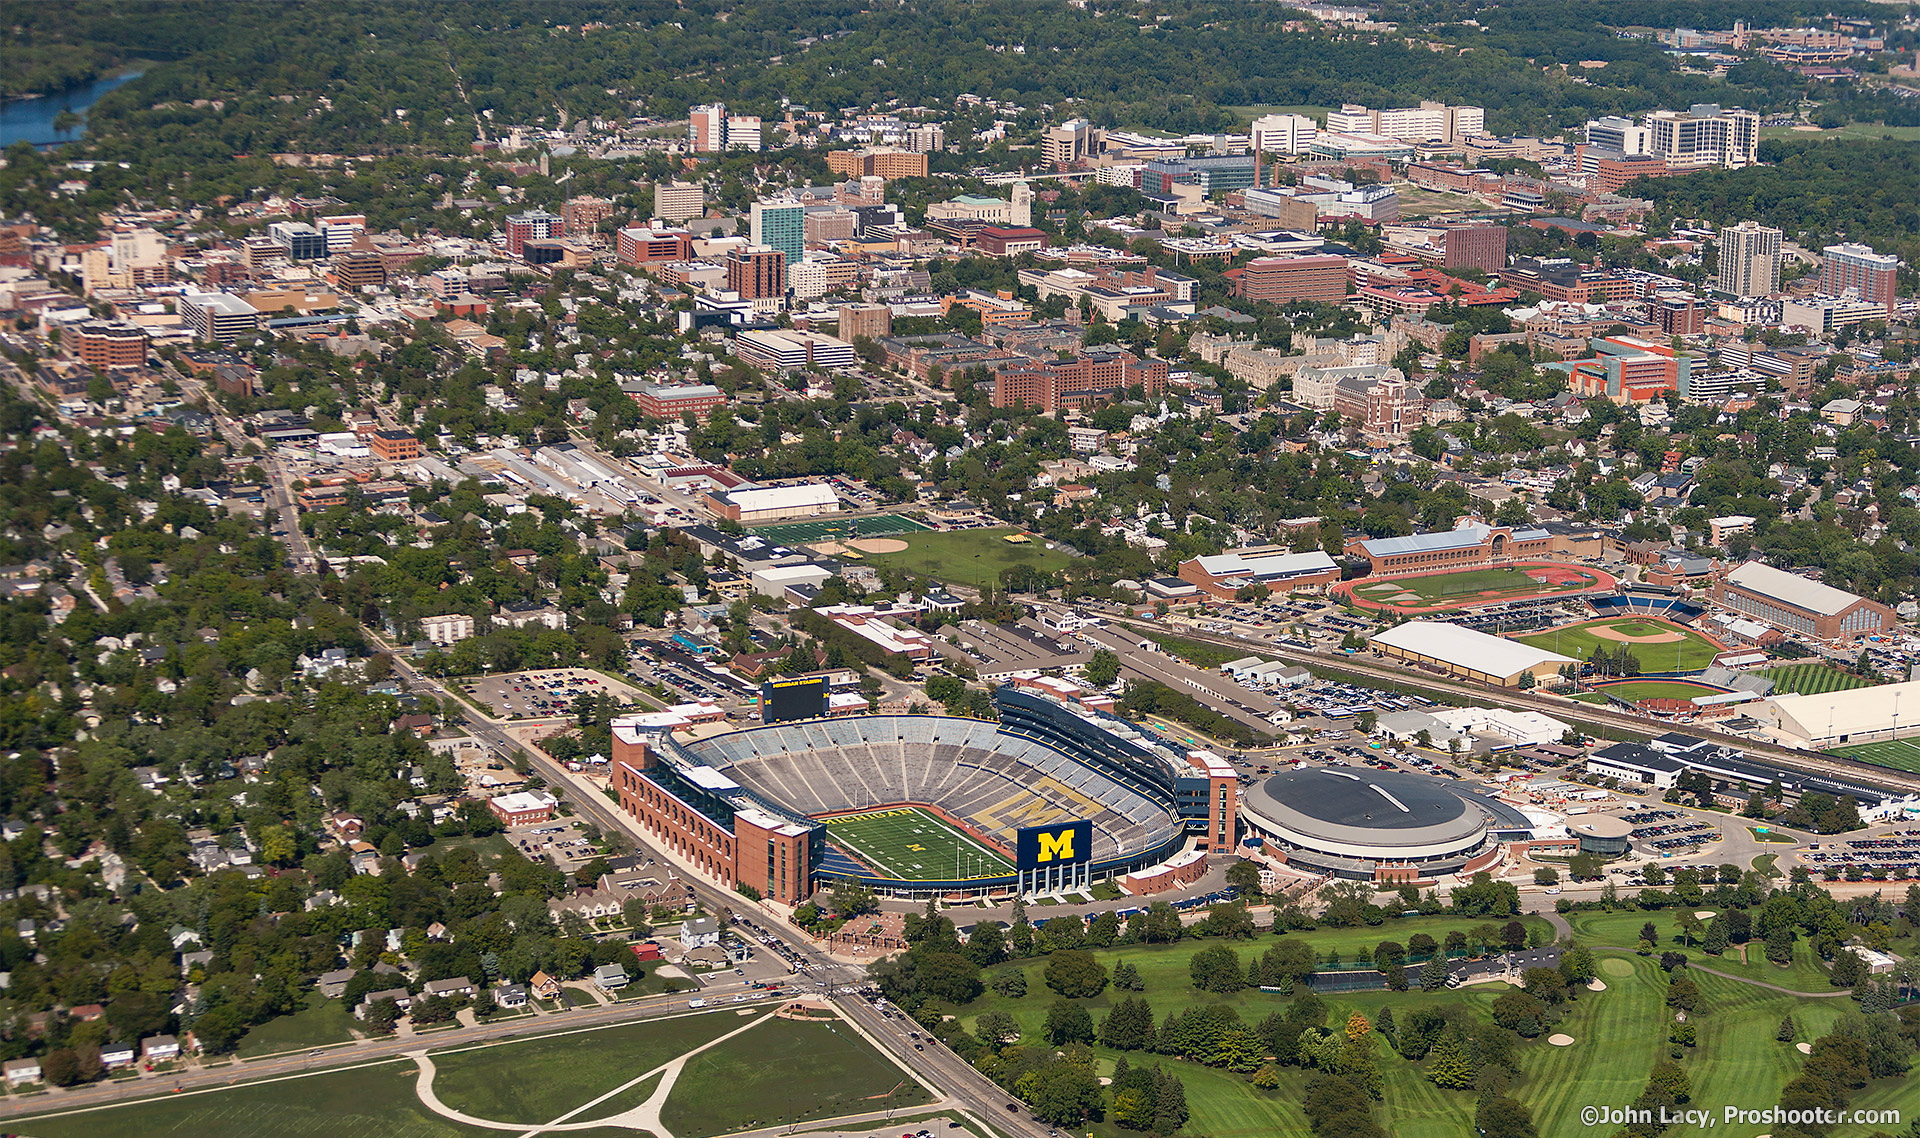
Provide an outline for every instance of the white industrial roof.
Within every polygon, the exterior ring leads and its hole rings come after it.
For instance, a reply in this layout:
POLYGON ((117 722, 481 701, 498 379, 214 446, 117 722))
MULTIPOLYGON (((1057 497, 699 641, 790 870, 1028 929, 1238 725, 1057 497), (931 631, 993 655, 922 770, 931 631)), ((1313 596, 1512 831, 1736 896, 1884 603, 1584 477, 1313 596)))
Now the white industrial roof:
POLYGON ((792 486, 742 488, 729 491, 725 495, 728 501, 746 511, 837 505, 838 499, 831 486, 824 483, 806 483, 792 486))
POLYGON ((1747 562, 1727 575, 1728 581, 1820 615, 1835 615, 1862 599, 1855 594, 1756 562, 1747 562))
POLYGON ((1215 578, 1245 574, 1261 576, 1287 577, 1337 568, 1334 562, 1324 551, 1314 550, 1302 553, 1283 551, 1260 552, 1248 551, 1234 551, 1198 558, 1202 570, 1215 578))
POLYGON ((1815 695, 1779 695, 1771 697, 1778 725, 1811 741, 1892 731, 1899 727, 1894 718, 1897 711, 1909 731, 1920 726, 1920 680, 1901 683, 1834 691, 1815 695))
POLYGON ((1392 647, 1486 674, 1505 677, 1532 669, 1543 678, 1556 671, 1561 664, 1574 663, 1573 658, 1450 623, 1434 621, 1412 621, 1372 637, 1372 643, 1392 647))

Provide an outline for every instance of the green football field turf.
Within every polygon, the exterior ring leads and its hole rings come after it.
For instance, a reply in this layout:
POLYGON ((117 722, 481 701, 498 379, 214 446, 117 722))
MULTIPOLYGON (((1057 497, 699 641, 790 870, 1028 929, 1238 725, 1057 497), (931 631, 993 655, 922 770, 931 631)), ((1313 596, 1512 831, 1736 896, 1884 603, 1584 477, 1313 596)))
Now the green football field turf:
POLYGON ((1777 694, 1790 693, 1808 695, 1868 686, 1869 681, 1823 664, 1815 663, 1796 663, 1764 669, 1759 674, 1774 681, 1777 694))
POLYGON ((855 538, 889 536, 927 531, 929 527, 913 519, 901 515, 887 514, 867 517, 827 518, 754 527, 751 532, 766 539, 785 544, 804 544, 855 538))
POLYGON ((1371 600, 1379 600, 1392 594, 1383 586, 1394 585, 1393 593, 1409 592, 1429 601, 1443 600, 1485 593, 1490 590, 1513 594, 1516 598, 1535 593, 1546 595, 1591 587, 1598 579, 1590 577, 1582 581, 1544 587, 1520 568, 1496 567, 1383 580, 1362 595, 1371 600))
POLYGON ((1638 660, 1643 672, 1693 671, 1706 668, 1724 649, 1700 634, 1682 626, 1640 617, 1611 617, 1526 636, 1512 637, 1520 642, 1581 660, 1591 660, 1597 648, 1604 647, 1611 653, 1625 645, 1638 660), (1644 636, 1678 631, 1684 639, 1677 642, 1632 644, 1596 636, 1592 629, 1611 628, 1629 636, 1644 636))
POLYGON ((1663 698, 1678 699, 1692 699, 1696 697, 1713 694, 1717 689, 1707 686, 1680 682, 1658 681, 1632 681, 1624 683, 1608 684, 1601 689, 1607 694, 1629 701, 1663 698))
POLYGON ((1911 739, 1885 741, 1831 749, 1830 754, 1900 770, 1920 772, 1920 745, 1911 739))
POLYGON ((830 842, 841 846, 875 869, 899 880, 948 880, 1013 874, 1015 866, 1003 854, 917 806, 896 808, 824 819, 830 842))

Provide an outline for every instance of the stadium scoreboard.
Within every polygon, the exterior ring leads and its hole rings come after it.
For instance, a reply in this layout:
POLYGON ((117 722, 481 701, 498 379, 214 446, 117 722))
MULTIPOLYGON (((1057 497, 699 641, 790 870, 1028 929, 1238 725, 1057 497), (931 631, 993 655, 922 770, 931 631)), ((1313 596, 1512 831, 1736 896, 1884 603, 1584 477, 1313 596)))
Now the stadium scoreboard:
POLYGON ((1021 871, 1047 870, 1081 865, 1092 861, 1093 826, 1088 819, 1047 825, 1023 827, 1016 831, 1016 868, 1021 871))
POLYGON ((828 709, 828 685, 824 676, 816 677, 763 681, 761 692, 762 722, 766 724, 825 717, 828 709))

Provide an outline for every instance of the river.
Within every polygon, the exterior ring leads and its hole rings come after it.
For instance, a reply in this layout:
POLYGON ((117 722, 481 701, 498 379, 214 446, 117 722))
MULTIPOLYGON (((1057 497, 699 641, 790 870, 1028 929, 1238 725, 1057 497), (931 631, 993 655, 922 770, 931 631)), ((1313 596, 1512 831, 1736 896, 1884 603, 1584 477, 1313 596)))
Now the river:
POLYGON ((54 119, 67 109, 81 115, 104 94, 139 77, 143 72, 136 71, 102 78, 50 95, 27 97, 0 103, 0 150, 24 140, 39 146, 72 141, 84 133, 84 125, 69 132, 57 132, 53 126, 54 119))

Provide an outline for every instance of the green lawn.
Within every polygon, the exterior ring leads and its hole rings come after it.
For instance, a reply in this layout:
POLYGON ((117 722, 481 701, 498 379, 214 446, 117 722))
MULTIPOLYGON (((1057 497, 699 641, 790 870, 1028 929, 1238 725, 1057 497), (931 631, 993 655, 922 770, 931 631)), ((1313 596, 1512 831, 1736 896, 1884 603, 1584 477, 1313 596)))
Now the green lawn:
MULTIPOLYGON (((122 1106, 39 1121, 9 1119, 8 1130, 38 1138, 152 1138, 169 1134, 178 1138, 438 1138, 498 1138, 499 1132, 457 1124, 430 1112, 415 1096, 416 1067, 409 1061, 395 1061, 352 1070, 140 1101, 122 1106)), ((634 1138, 633 1130, 611 1129, 568 1132, 568 1138, 634 1138)))
POLYGON ((742 1018, 721 1012, 687 1016, 582 1033, 571 1033, 519 1043, 474 1048, 435 1054, 435 1091, 448 1106, 479 1118, 528 1124, 545 1123, 699 1045, 741 1027, 742 1018))
POLYGON ((1044 539, 1036 537, 1028 544, 1011 544, 1002 539, 1021 530, 1002 527, 899 535, 910 548, 896 553, 864 553, 867 564, 895 567, 938 580, 978 588, 998 586, 1002 570, 1025 565, 1044 573, 1056 573, 1070 564, 1068 553, 1047 548, 1044 539))
POLYGON ((1551 593, 1587 587, 1593 583, 1592 578, 1583 584, 1544 588, 1522 569, 1498 567, 1384 580, 1368 588, 1362 595, 1369 600, 1378 600, 1402 592, 1412 593, 1428 601, 1443 600, 1483 593, 1492 590, 1519 594, 1536 592, 1551 593), (1392 593, 1382 586, 1393 585, 1392 593))
POLYGON ((1841 127, 1822 131, 1797 131, 1789 127, 1762 126, 1760 136, 1765 139, 1876 141, 1889 137, 1898 141, 1920 141, 1920 126, 1890 126, 1878 124, 1854 122, 1841 127))
POLYGON ((302 1010, 294 1014, 276 1018, 249 1030, 239 1043, 238 1053, 243 1060, 282 1052, 307 1049, 351 1041, 350 1029, 355 1025, 351 1010, 344 1000, 322 998, 318 993, 310 993, 302 1010))
POLYGON ((1592 658, 1596 649, 1603 646, 1611 653, 1625 645, 1639 660, 1643 671, 1691 671, 1708 667, 1723 649, 1695 631, 1682 626, 1635 617, 1615 617, 1591 621, 1557 630, 1512 638, 1527 644, 1583 660, 1592 658), (1629 636, 1642 636, 1673 632, 1681 633, 1683 641, 1657 644, 1631 644, 1595 636, 1590 630, 1603 627, 1614 628, 1629 636))
POLYGON ((1228 662, 1244 658, 1247 652, 1204 643, 1170 635, 1154 633, 1141 633, 1145 638, 1156 644, 1166 652, 1202 669, 1215 669, 1228 662))
POLYGON ((1831 691, 1870 686, 1869 681, 1824 664, 1814 663, 1795 663, 1761 670, 1758 674, 1773 681, 1777 694, 1823 694, 1831 691))
POLYGON ((1764 944, 1756 939, 1747 946, 1747 960, 1743 961, 1738 946, 1731 946, 1718 958, 1710 956, 1697 946, 1684 945, 1676 920, 1677 911, 1644 912, 1636 910, 1618 910, 1613 912, 1587 911, 1568 914, 1568 921, 1576 938, 1591 946, 1608 945, 1630 947, 1638 943, 1640 927, 1651 921, 1660 937, 1655 952, 1680 952, 1703 967, 1804 992, 1829 992, 1833 989, 1804 937, 1796 943, 1793 965, 1785 969, 1764 959, 1764 944))
POLYGON ((760 1126, 774 1126, 890 1107, 910 1108, 932 1102, 932 1096, 843 1022, 774 1019, 688 1060, 661 1111, 661 1123, 679 1138, 700 1138, 760 1126))
POLYGON ((824 820, 830 841, 845 848, 876 869, 899 880, 955 880, 971 877, 994 877, 1014 872, 1014 865, 997 850, 968 835, 923 808, 900 807, 824 820))
POLYGON ((1920 744, 1911 739, 1899 739, 1831 749, 1829 753, 1843 757, 1896 769, 1920 772, 1920 744))

